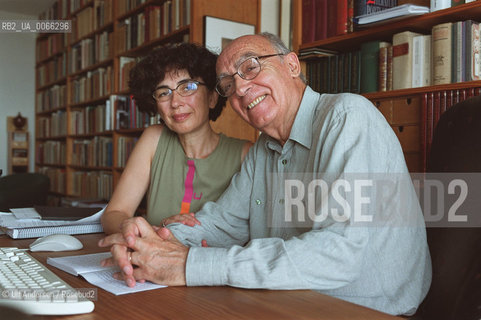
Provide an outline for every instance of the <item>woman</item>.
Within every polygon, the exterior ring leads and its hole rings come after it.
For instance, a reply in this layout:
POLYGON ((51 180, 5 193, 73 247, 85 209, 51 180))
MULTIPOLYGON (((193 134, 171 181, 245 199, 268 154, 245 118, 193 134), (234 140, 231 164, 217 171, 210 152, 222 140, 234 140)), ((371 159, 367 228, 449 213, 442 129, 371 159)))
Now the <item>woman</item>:
POLYGON ((217 199, 228 185, 233 174, 239 170, 241 163, 252 143, 232 138, 214 132, 209 121, 216 121, 224 108, 226 99, 219 96, 215 90, 216 80, 215 67, 217 56, 201 46, 189 43, 163 46, 154 51, 138 63, 130 73, 129 87, 140 110, 152 114, 158 112, 163 123, 146 128, 137 143, 131 155, 101 220, 105 232, 109 234, 119 232, 122 221, 133 216, 143 197, 147 192, 147 219, 152 225, 159 226, 174 222, 179 222, 193 226, 198 222, 191 213, 198 211, 205 202, 217 199))

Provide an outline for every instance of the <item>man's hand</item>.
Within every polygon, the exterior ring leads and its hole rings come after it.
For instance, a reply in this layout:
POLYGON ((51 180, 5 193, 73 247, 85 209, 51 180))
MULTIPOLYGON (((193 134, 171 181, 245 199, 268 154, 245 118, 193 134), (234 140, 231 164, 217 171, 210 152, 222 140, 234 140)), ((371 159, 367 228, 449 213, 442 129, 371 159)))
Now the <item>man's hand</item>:
POLYGON ((189 248, 183 245, 172 235, 168 229, 164 228, 155 231, 149 223, 141 218, 132 218, 130 222, 125 224, 126 229, 123 229, 123 234, 115 234, 102 239, 98 245, 102 247, 111 246, 112 259, 104 262, 103 265, 108 265, 114 263, 120 267, 123 273, 115 277, 125 280, 129 287, 135 286, 135 280, 148 280, 155 283, 170 285, 185 285, 185 265, 189 248), (133 234, 138 235, 128 241, 125 239, 133 234), (132 264, 138 267, 132 269, 132 264), (135 250, 130 253, 129 248, 135 250))

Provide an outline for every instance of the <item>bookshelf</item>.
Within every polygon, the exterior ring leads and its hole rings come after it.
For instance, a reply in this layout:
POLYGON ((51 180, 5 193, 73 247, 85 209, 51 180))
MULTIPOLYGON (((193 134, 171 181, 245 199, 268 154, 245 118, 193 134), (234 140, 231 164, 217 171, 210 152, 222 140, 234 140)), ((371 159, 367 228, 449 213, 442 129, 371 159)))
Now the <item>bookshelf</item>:
MULTIPOLYGON (((376 91, 361 94, 371 101, 383 113, 401 142, 408 167, 411 172, 420 172, 425 171, 433 130, 441 113, 452 105, 469 97, 481 93, 481 81, 465 81, 446 84, 386 91, 376 91)), ((304 50, 318 48, 324 50, 331 50, 341 54, 360 50, 362 44, 372 41, 386 41, 392 43, 393 35, 405 31, 410 31, 425 34, 431 34, 433 27, 442 23, 472 20, 481 22, 481 1, 476 1, 429 13, 383 24, 360 29, 307 43, 302 43, 302 20, 303 0, 293 0, 293 47, 299 53, 304 50)), ((303 71, 307 72, 306 61, 303 61, 303 71)))
MULTIPOLYGON (((121 174, 131 150, 145 127, 159 120, 155 117, 149 117, 138 112, 126 85, 129 71, 136 61, 157 46, 184 41, 204 43, 204 15, 255 25, 258 30, 260 23, 260 0, 136 0, 59 0, 39 19, 72 19, 72 32, 64 34, 40 34, 37 39, 36 58, 36 126, 35 143, 36 153, 35 166, 37 171, 48 175, 51 181, 51 204, 60 204, 62 197, 74 197, 104 199, 108 200, 121 174)), ((240 119, 230 107, 226 107, 221 117, 213 124, 214 130, 236 137, 255 141, 258 133, 240 119)))

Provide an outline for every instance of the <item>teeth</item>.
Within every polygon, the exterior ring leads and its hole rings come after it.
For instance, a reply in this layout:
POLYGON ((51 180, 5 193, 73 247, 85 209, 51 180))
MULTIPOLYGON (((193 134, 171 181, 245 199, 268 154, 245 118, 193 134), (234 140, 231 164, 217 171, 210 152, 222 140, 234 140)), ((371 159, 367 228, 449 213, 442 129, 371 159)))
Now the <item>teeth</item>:
POLYGON ((246 107, 249 109, 251 109, 263 100, 265 99, 266 95, 264 95, 262 96, 257 98, 246 107))

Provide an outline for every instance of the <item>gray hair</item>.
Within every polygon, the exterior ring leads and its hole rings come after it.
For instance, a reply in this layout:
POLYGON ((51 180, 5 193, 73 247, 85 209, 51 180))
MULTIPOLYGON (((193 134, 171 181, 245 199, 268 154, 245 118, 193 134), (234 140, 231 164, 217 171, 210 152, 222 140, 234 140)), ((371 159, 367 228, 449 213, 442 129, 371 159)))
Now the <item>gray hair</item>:
MULTIPOLYGON (((272 46, 278 53, 287 54, 291 52, 284 43, 277 35, 267 32, 263 32, 258 34, 260 36, 264 38, 269 41, 272 46)), ((307 82, 305 75, 304 75, 301 70, 299 77, 304 83, 308 83, 307 82)))

